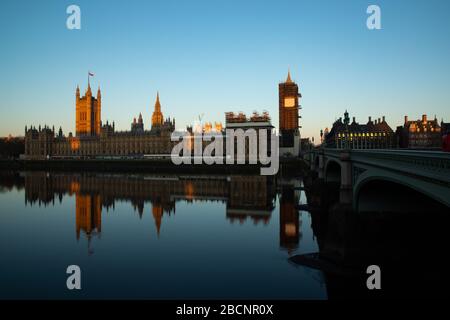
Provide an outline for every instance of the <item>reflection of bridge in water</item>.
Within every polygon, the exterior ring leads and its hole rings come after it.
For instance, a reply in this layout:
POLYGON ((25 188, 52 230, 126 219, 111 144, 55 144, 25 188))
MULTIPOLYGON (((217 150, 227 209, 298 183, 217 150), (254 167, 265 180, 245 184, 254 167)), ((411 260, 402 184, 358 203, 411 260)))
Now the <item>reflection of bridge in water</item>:
POLYGON ((278 182, 278 191, 276 178, 271 176, 247 175, 145 175, 106 174, 102 173, 89 174, 33 172, 21 173, 24 179, 25 193, 25 203, 44 205, 54 204, 55 200, 61 202, 65 195, 75 196, 76 230, 77 240, 83 231, 89 241, 92 236, 101 234, 102 216, 102 209, 114 209, 116 201, 129 201, 141 219, 144 212, 144 207, 150 204, 152 214, 158 236, 160 234, 163 216, 175 214, 177 201, 217 201, 226 204, 226 219, 233 223, 243 224, 247 219, 256 224, 268 225, 274 210, 277 190, 280 194, 280 246, 291 251, 298 247, 300 236, 300 228, 298 207, 300 192, 294 189, 294 184, 299 184, 299 180, 292 180, 283 185, 278 182))

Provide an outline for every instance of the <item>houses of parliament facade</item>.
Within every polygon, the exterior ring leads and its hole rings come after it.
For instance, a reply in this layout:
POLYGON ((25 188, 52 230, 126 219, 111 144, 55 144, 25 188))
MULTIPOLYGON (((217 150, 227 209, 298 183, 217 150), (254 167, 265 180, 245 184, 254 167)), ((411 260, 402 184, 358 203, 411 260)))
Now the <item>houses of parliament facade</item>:
POLYGON ((89 82, 85 94, 81 98, 79 86, 76 90, 76 131, 75 136, 71 133, 67 136, 63 135, 61 127, 57 133, 54 128, 44 126, 25 128, 25 158, 37 160, 50 158, 105 156, 125 156, 147 154, 169 154, 173 146, 170 137, 175 128, 175 120, 170 118, 164 119, 159 98, 158 92, 151 120, 151 130, 145 130, 143 118, 141 114, 133 120, 130 131, 116 131, 114 122, 103 124, 101 118, 101 92, 99 87, 96 98, 92 93, 89 82))
MULTIPOLYGON (((175 120, 163 117, 159 95, 157 95, 151 120, 151 130, 145 130, 143 118, 141 114, 132 121, 130 131, 115 131, 115 123, 102 123, 101 115, 102 107, 102 100, 100 87, 94 97, 89 82, 85 93, 82 97, 78 85, 76 91, 75 136, 71 133, 64 135, 61 127, 57 133, 54 127, 25 127, 25 159, 32 160, 39 160, 65 158, 116 158, 139 157, 146 155, 169 155, 177 142, 171 142, 171 136, 175 129, 175 120)), ((288 73, 287 80, 279 84, 280 146, 280 154, 298 155, 300 146, 299 119, 299 98, 301 98, 297 84, 293 81, 288 73)), ((226 112, 226 128, 235 129, 263 129, 271 131, 273 127, 267 112, 260 114, 255 111, 252 117, 247 118, 244 113, 235 114, 231 112, 226 112)), ((207 123, 200 129, 205 133, 213 131, 226 133, 220 122, 214 125, 207 123)), ((192 134, 192 127, 188 127, 186 131, 192 134)))

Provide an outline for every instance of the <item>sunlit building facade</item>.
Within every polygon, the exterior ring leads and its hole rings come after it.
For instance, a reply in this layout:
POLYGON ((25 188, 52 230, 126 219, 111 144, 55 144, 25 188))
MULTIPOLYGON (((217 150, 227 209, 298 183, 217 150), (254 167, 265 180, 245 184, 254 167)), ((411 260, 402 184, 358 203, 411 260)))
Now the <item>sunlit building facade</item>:
POLYGON ((280 142, 279 144, 281 156, 298 156, 301 148, 300 135, 299 114, 300 106, 299 101, 302 96, 299 91, 298 85, 291 79, 290 71, 288 73, 286 81, 279 84, 279 128, 280 142))
POLYGON ((171 134, 175 129, 175 120, 170 118, 164 119, 158 92, 152 117, 151 130, 145 130, 142 115, 140 114, 138 120, 134 119, 130 131, 116 131, 114 122, 102 124, 101 117, 101 90, 97 90, 97 97, 93 97, 89 84, 84 96, 80 98, 80 90, 77 86, 76 93, 76 135, 64 136, 61 127, 57 133, 54 128, 44 127, 25 127, 25 159, 34 159, 63 158, 117 157, 138 156, 146 154, 170 154, 173 144, 170 139, 171 134))
POLYGON ((428 120, 427 115, 422 115, 421 119, 412 121, 408 120, 408 116, 405 116, 404 125, 397 127, 397 134, 399 142, 399 146, 402 148, 427 149, 432 148, 440 149, 442 144, 442 140, 441 127, 436 117, 432 120, 428 120))

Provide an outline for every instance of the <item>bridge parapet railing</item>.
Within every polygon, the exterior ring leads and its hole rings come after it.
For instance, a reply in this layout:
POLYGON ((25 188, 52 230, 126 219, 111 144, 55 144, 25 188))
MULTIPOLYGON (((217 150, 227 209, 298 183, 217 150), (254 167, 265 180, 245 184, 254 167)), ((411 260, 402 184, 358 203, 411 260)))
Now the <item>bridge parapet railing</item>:
POLYGON ((351 150, 351 158, 352 162, 366 164, 416 175, 429 177, 450 184, 450 153, 434 151, 400 150, 379 150, 374 149, 370 150, 351 150))

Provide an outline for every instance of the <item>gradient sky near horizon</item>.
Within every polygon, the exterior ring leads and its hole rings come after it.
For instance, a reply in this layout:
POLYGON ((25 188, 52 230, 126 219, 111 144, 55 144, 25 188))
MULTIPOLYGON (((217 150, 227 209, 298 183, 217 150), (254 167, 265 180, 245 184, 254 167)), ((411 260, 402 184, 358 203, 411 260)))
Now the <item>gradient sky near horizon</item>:
POLYGON ((278 83, 285 80, 288 67, 302 94, 302 136, 319 138, 319 129, 328 127, 347 110, 360 122, 366 122, 368 115, 377 118, 384 116, 393 129, 402 124, 404 115, 417 120, 423 114, 450 122, 450 0, 406 1, 357 0, 347 1, 228 0, 154 1, 60 0, 34 1, 2 1, 0 12, 0 113, 0 135, 23 135, 25 124, 62 126, 64 133, 75 130, 75 90, 78 83, 82 92, 86 89, 88 69, 96 75, 90 80, 94 91, 100 83, 102 91, 102 121, 115 121, 117 130, 129 130, 132 119, 142 111, 145 125, 148 130, 157 92, 159 90, 164 117, 175 117, 177 130, 193 123, 203 114, 203 121, 224 121, 224 111, 270 111, 274 125, 278 126, 278 83), (381 7, 382 30, 367 30, 367 6, 374 3, 381 7), (81 30, 66 29, 67 8, 71 3, 81 7, 81 30))

